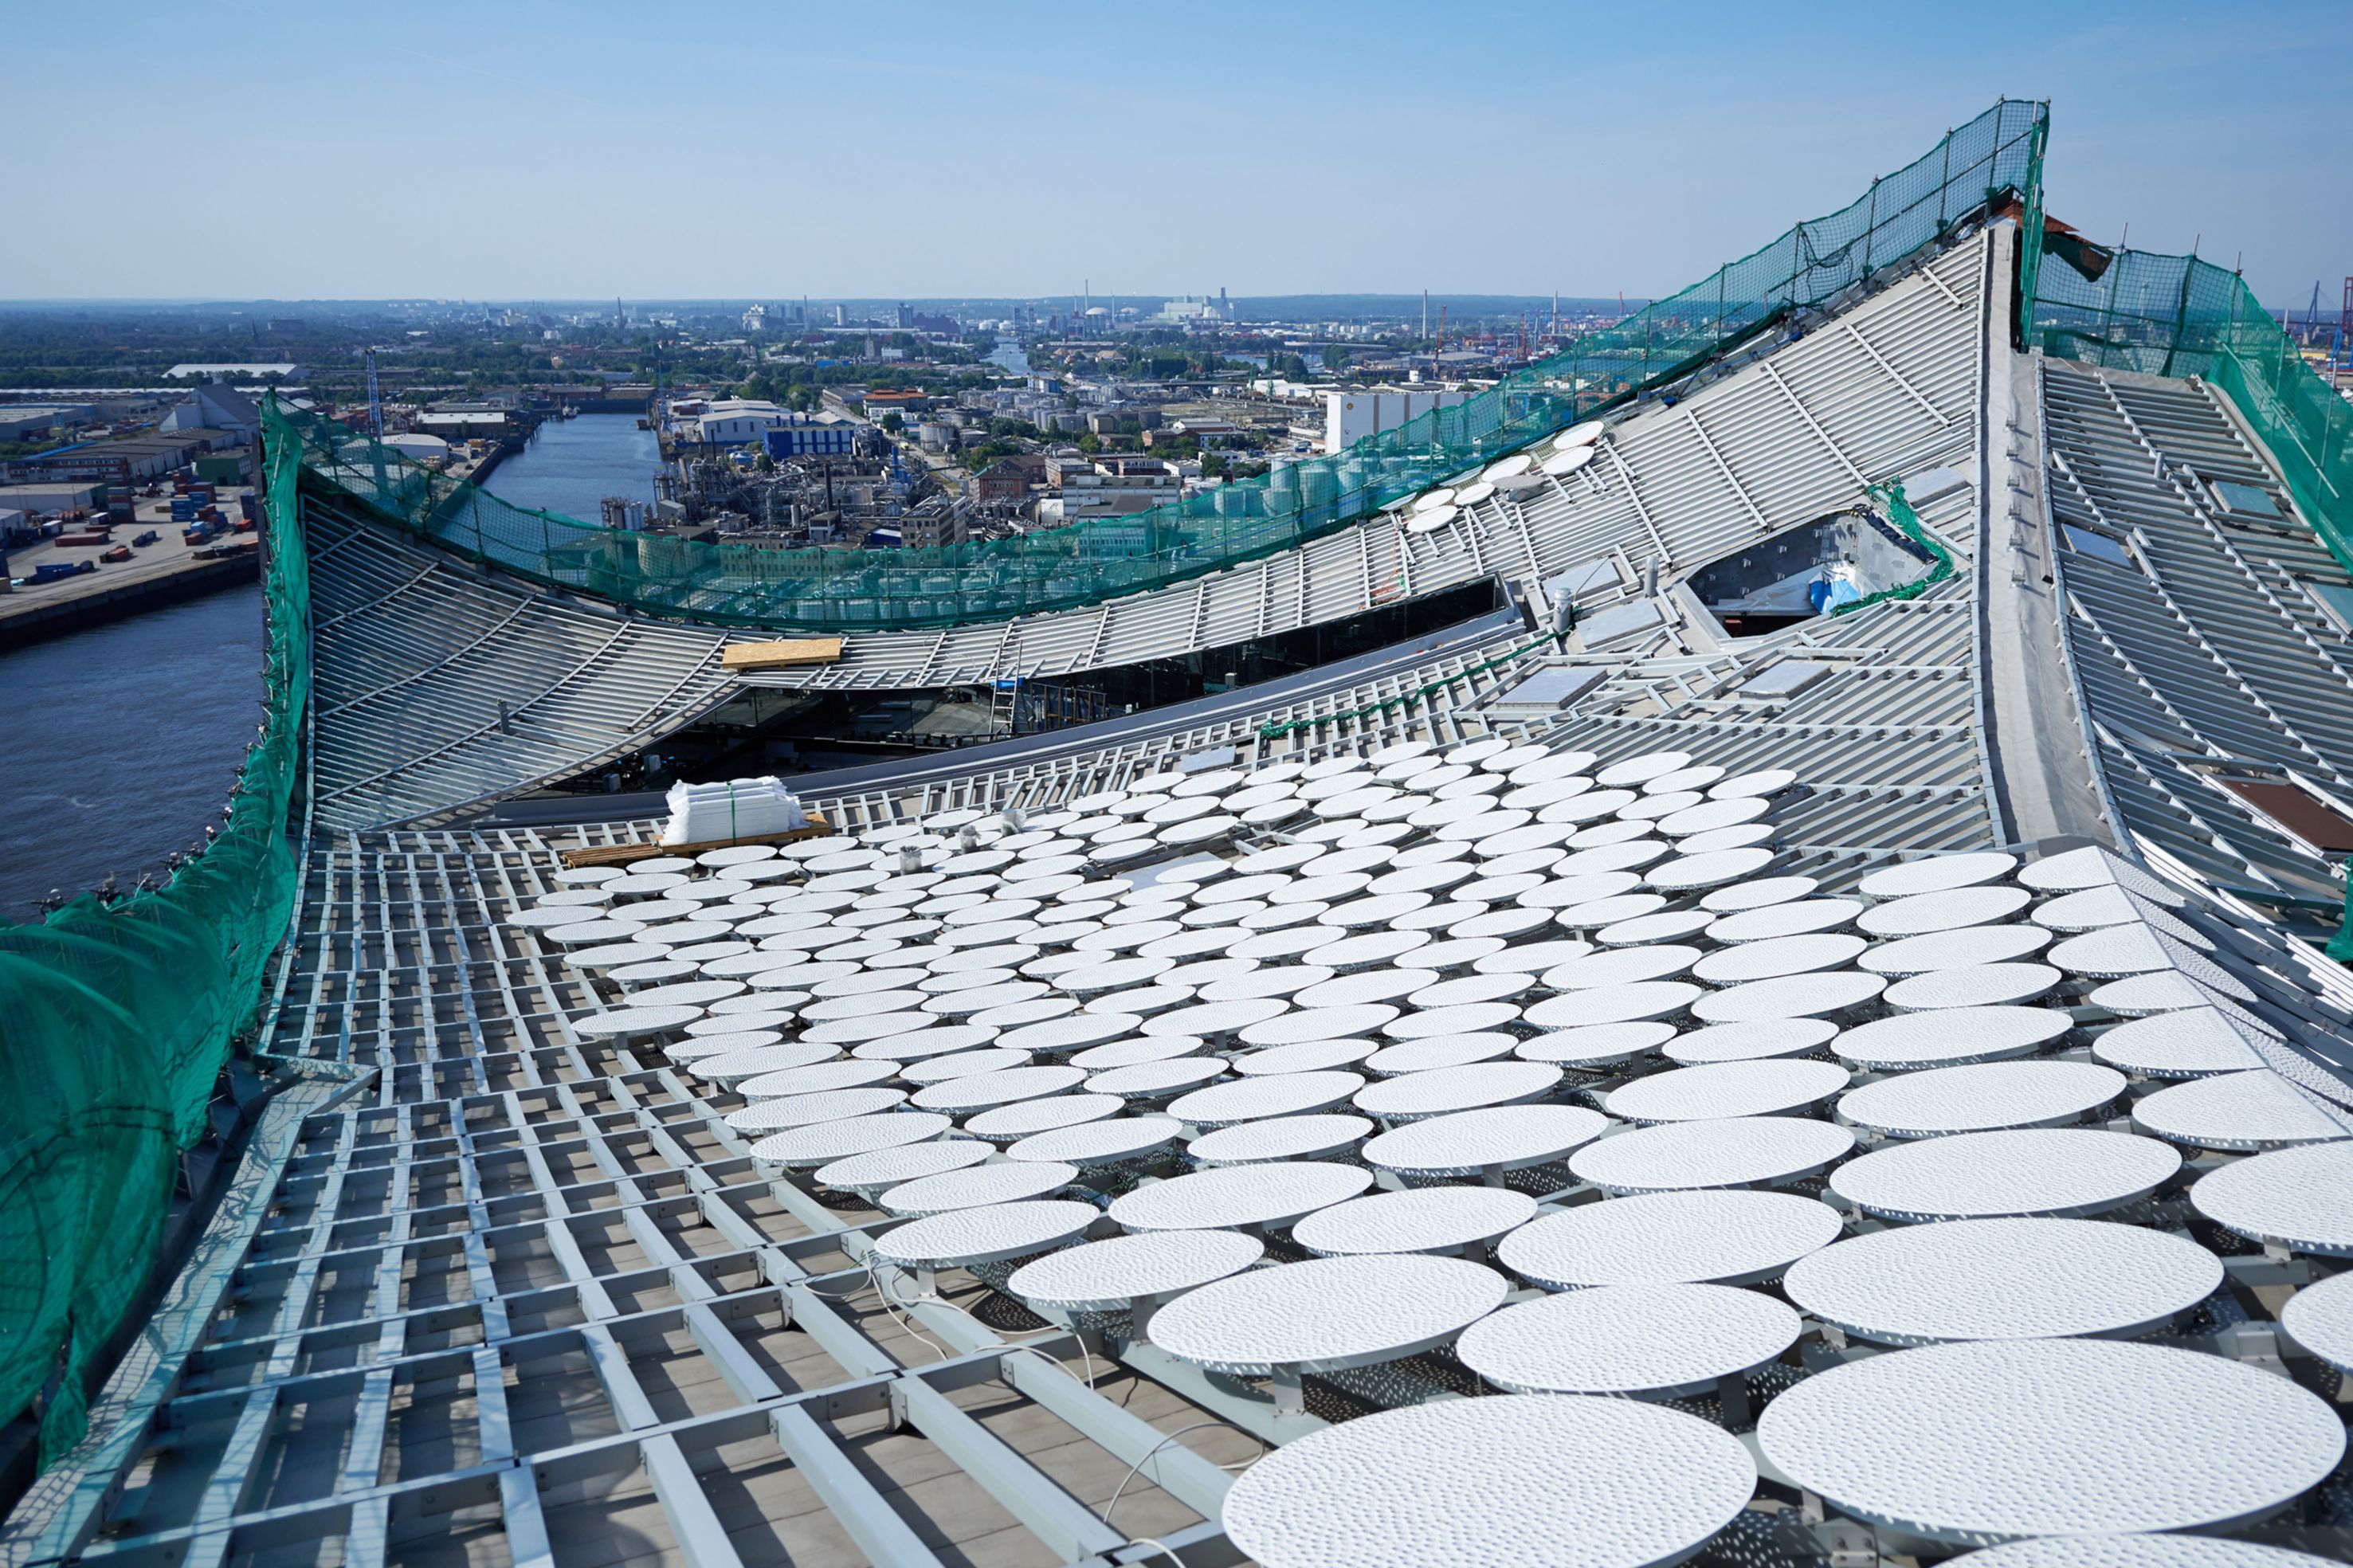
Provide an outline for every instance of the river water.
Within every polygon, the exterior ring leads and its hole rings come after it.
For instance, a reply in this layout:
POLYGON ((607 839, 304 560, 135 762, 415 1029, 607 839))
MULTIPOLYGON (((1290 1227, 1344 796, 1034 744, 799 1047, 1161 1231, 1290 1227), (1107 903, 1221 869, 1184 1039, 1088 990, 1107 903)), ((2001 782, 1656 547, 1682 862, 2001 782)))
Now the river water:
MULTIPOLYGON (((144 873, 161 874, 168 854, 190 847, 218 817, 260 717, 263 626, 259 587, 247 585, 0 655, 0 689, 7 692, 10 720, 0 833, 0 923, 34 918, 38 900, 54 889, 71 898, 112 876, 127 888, 144 873)), ((624 494, 651 503, 659 456, 654 433, 638 429, 636 415, 597 414, 544 425, 532 445, 495 470, 487 488, 512 502, 598 522, 603 497, 624 494)))
POLYGON ((519 506, 553 511, 594 525, 602 523, 601 501, 607 496, 624 496, 651 504, 655 499, 654 480, 659 468, 659 440, 653 431, 639 429, 634 414, 586 414, 569 420, 543 423, 529 446, 496 467, 484 487, 488 491, 519 506))
POLYGON ((71 898, 114 876, 127 887, 147 871, 161 875, 166 856, 193 845, 219 816, 261 717, 263 634, 260 588, 248 584, 0 655, 0 689, 7 691, 10 721, 5 816, 0 816, 0 922, 33 918, 37 901, 54 889, 71 898))

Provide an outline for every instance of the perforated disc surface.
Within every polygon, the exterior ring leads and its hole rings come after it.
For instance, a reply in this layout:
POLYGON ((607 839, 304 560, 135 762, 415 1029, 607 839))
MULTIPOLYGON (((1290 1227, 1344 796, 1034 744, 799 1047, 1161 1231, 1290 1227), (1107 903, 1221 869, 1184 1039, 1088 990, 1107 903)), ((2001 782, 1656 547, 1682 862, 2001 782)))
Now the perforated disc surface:
POLYGON ((1832 1123, 1786 1117, 1760 1117, 1684 1122, 1634 1129, 1588 1143, 1569 1158, 1574 1176, 1615 1195, 1688 1189, 1778 1184, 1816 1173, 1849 1154, 1855 1144, 1852 1132, 1832 1123))
POLYGON ((1181 1125, 1167 1117, 1145 1116, 1085 1122, 1037 1133, 1010 1144, 1005 1152, 1013 1161, 1066 1162, 1082 1169, 1137 1159, 1175 1142, 1181 1125))
POLYGON ((1327 1158, 1353 1149, 1375 1130, 1369 1118, 1345 1114, 1315 1114, 1278 1117, 1244 1122, 1204 1133, 1187 1146, 1187 1156, 1200 1165, 1235 1165, 1271 1162, 1327 1158))
POLYGON ((2092 1219, 1992 1218, 1895 1227, 1842 1241, 1796 1263, 1783 1281, 1784 1293, 1804 1311, 1861 1337, 1897 1346, 1952 1341, 2133 1334, 2164 1324, 2209 1297, 2223 1281, 2221 1260, 2192 1241, 2150 1229, 2092 1219))
POLYGON ((1803 973, 1736 984, 1695 999, 1691 1009, 1694 1017, 1707 1024, 1744 1022, 1775 1018, 1817 1017, 1842 1012, 1877 997, 1887 987, 1884 977, 1851 971, 1803 973))
POLYGON ((1076 1167, 1060 1162, 1007 1162, 972 1165, 962 1169, 918 1177, 881 1194, 879 1202, 882 1208, 892 1214, 917 1216, 1045 1196, 1069 1184, 1078 1174, 1076 1167))
POLYGON ((991 1147, 981 1140, 937 1140, 849 1156, 818 1167, 813 1179, 818 1186, 871 1194, 913 1180, 979 1164, 990 1156, 991 1147))
POLYGON ((1572 1291, 1505 1308, 1467 1329, 1456 1349, 1464 1364, 1498 1388, 1516 1394, 1659 1394, 1697 1390, 1778 1357, 1797 1338, 1802 1326, 1799 1314, 1782 1302, 1757 1291, 1704 1284, 1629 1284, 1572 1291))
POLYGON ((1560 1083, 1562 1069, 1549 1064, 1525 1061, 1490 1062, 1402 1075, 1374 1082, 1354 1095, 1354 1105, 1365 1113, 1389 1122, 1413 1121, 1483 1107, 1511 1104, 1549 1094, 1560 1083))
POLYGON ((1409 1254, 1319 1258, 1233 1276, 1189 1293, 1164 1309, 1153 1321, 1152 1340, 1169 1354, 1222 1372, 1261 1375, 1275 1366, 1332 1371, 1393 1359, 1444 1342, 1500 1304, 1510 1287, 1497 1271, 1465 1260, 1409 1254))
POLYGON ((853 1155, 926 1142, 945 1133, 954 1124, 948 1116, 934 1113, 889 1111, 810 1125, 775 1134, 754 1143, 750 1152, 754 1158, 790 1166, 817 1166, 853 1155))
POLYGON ((2028 958, 2043 951, 2052 942, 2052 933, 2039 925, 2021 924, 1971 926, 1881 943, 1858 959, 1861 966, 1875 973, 1901 976, 1980 964, 2008 963, 2028 958))
POLYGON ((1366 1083, 1363 1074, 1342 1070, 1320 1070, 1248 1077, 1193 1091, 1168 1103, 1167 1113, 1198 1127, 1208 1129, 1271 1117, 1296 1115, 1326 1110, 1344 1103, 1366 1083))
POLYGON ((906 1090, 888 1088, 861 1088, 797 1095, 760 1102, 727 1115, 727 1126, 740 1132, 759 1133, 780 1131, 818 1123, 864 1116, 892 1110, 908 1100, 906 1090))
POLYGON ((1357 1166, 1312 1161, 1265 1163, 1206 1169, 1164 1182, 1144 1184, 1114 1200, 1109 1212, 1113 1221, 1128 1230, 1142 1231, 1284 1225, 1306 1214, 1360 1194, 1373 1183, 1372 1172, 1357 1166))
POLYGON ((2135 1127, 2178 1143, 2219 1150, 2267 1150, 2347 1138, 2347 1130, 2274 1072, 2261 1069, 2192 1079, 2158 1091, 2138 1101, 2132 1110, 2135 1127))
POLYGON ((1860 890, 1872 899, 1888 900, 1970 887, 1995 880, 2009 874, 2018 864, 2017 857, 1998 851, 1923 857, 1873 872, 1860 884, 1860 890))
POLYGON ((1226 1230, 1195 1230, 1116 1237, 1061 1250, 1021 1267, 1008 1280, 1007 1292, 1029 1303, 1069 1310, 1109 1310, 1127 1307, 1139 1298, 1191 1289, 1245 1269, 1263 1257, 1263 1244, 1254 1237, 1226 1230))
POLYGON ((1672 1025, 1651 1021, 1633 1021, 1555 1029, 1520 1044, 1515 1053, 1526 1060, 1554 1062, 1566 1067, 1592 1068, 1622 1062, 1655 1051, 1678 1037, 1672 1025))
POLYGON ((2027 887, 2044 892, 2068 892, 2100 887, 2116 886, 2170 907, 2179 907, 2185 900, 2177 889, 2104 848, 2094 845, 2035 862, 2019 872, 2018 879, 2027 887))
POLYGON ((1841 1034, 1837 1026, 1822 1019, 1799 1018, 1709 1026, 1677 1036, 1662 1047, 1662 1055, 1679 1065, 1687 1067, 1816 1054, 1841 1034))
POLYGON ((2161 1079, 2194 1078, 2255 1069, 2265 1065, 2252 1041, 2260 1037, 2252 1027, 2240 1024, 2216 1007, 2187 1009, 2134 1019, 2105 1032, 2093 1044, 2097 1059, 2134 1075, 2161 1079))
POLYGON ((1610 1123, 1599 1112, 1583 1108, 1547 1104, 1493 1107, 1452 1113, 1408 1124, 1366 1141, 1363 1152, 1367 1163, 1410 1177, 1472 1176, 1488 1168, 1510 1170, 1558 1162, 1572 1150, 1599 1135, 1610 1123))
POLYGON ((2028 963, 2003 963, 1938 969, 1897 981, 1885 991, 1883 1001, 1888 1007, 1904 1013, 2021 1005, 2034 1001, 2052 990, 2063 978, 2059 971, 2050 965, 2028 963))
POLYGON ((2189 1190, 2192 1205, 2215 1223, 2256 1241, 2283 1245, 2297 1251, 2337 1257, 2353 1256, 2353 1144, 2340 1141, 2278 1150, 2232 1163, 2200 1178, 2189 1190))
POLYGON ((1293 1228, 1293 1242, 1320 1256, 1450 1251, 1494 1239, 1532 1218, 1536 1209, 1534 1198, 1507 1189, 1477 1185, 1445 1185, 1377 1194, 1355 1198, 1308 1215, 1293 1228))
POLYGON ((1836 1211, 1811 1198, 1737 1188, 1653 1193, 1589 1204, 1536 1220, 1506 1237, 1498 1250, 1499 1261, 1517 1274, 1550 1290, 1606 1284, 1691 1282, 1748 1283, 1778 1278, 1795 1260, 1836 1240, 1842 1225, 1836 1211))
POLYGON ((1120 1114, 1127 1103, 1114 1096, 1075 1093, 1049 1096, 997 1107, 969 1117, 962 1125, 972 1135, 1007 1142, 1055 1128, 1075 1125, 1120 1114))
POLYGON ((1344 1423, 1291 1443, 1250 1467, 1224 1500, 1223 1524, 1237 1546, 1266 1568, 1640 1568, 1683 1561, 1746 1504, 1757 1481, 1754 1463, 1737 1440, 1694 1416, 1629 1400, 1577 1397, 1496 1397, 1409 1406, 1344 1423))
POLYGON ((2013 1215, 2084 1216, 2101 1214, 2137 1201, 2173 1177, 2182 1163, 2179 1152, 2157 1140, 2091 1129, 2052 1128, 1979 1131, 1891 1146, 1847 1163, 1833 1173, 1829 1185, 1833 1195, 1869 1214, 1911 1222, 2013 1215))
POLYGON ((2345 1426, 2321 1400, 2288 1381, 2220 1356, 2153 1345, 2085 1339, 2037 1339, 1947 1344, 1850 1362, 1799 1383, 1768 1405, 1757 1433, 1766 1457, 1798 1483, 1859 1518, 1951 1542, 1981 1543, 2030 1535, 2074 1535, 2221 1526, 2276 1508, 2316 1483, 2336 1466, 2345 1446, 2345 1426))
POLYGON ((1855 960, 1870 945, 1863 938, 1850 934, 1827 931, 1762 939, 1740 943, 1706 955, 1692 967, 1693 977, 1711 985, 1725 986, 1840 967, 1855 960))
POLYGON ((1837 1055, 1855 1067, 1870 1070, 1905 1071, 2000 1060, 2030 1055, 2055 1042, 2073 1026, 2070 1016, 2059 1010, 2018 1006, 1991 1006, 1947 1009, 1902 1015, 1862 1024, 1841 1034, 1833 1047, 1837 1055))
POLYGON ((2353 1370, 2353 1273, 2341 1273, 2299 1289, 2280 1313, 2281 1322, 2290 1335, 2306 1350, 2342 1373, 2353 1370))
POLYGON ((2078 1062, 2019 1060, 1946 1068, 1905 1074, 1851 1090, 1838 1102, 1838 1115, 1855 1125, 1899 1138, 1928 1137, 1999 1129, 2057 1125, 2079 1121, 2116 1098, 2126 1087, 2123 1075, 2111 1068, 2078 1062))
POLYGON ((1610 1115, 1633 1122, 1653 1123, 1775 1115, 1798 1110, 1841 1092, 1850 1080, 1847 1069, 1833 1063, 1802 1060, 1767 1059, 1729 1062, 1674 1069, 1641 1078, 1609 1093, 1604 1106, 1610 1115))
POLYGON ((2024 889, 2006 887, 1966 887, 1946 891, 1927 892, 1893 900, 1865 911, 1857 921, 1860 930, 1880 938, 1903 938, 1961 928, 1998 923, 2010 920, 2027 906, 2032 896, 2024 889))
POLYGON ((1082 1235, 1101 1215, 1092 1204, 1064 1200, 1038 1200, 958 1210, 914 1220, 881 1235, 872 1250, 879 1260, 905 1267, 950 1267, 999 1261, 1060 1247, 1082 1235))
POLYGON ((2115 1536, 2053 1538, 2021 1542, 1952 1559, 1952 1568, 2323 1568, 2328 1560, 2289 1550, 2239 1540, 2179 1535, 2118 1535, 2115 1536))

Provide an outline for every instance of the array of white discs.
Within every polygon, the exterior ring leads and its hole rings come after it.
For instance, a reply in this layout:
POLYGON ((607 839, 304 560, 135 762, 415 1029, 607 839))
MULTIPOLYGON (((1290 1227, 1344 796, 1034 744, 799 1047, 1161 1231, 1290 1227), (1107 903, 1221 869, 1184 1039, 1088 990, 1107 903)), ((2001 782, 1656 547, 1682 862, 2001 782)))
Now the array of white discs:
MULTIPOLYGON (((1395 1409, 1291 1443, 1236 1485, 1227 1526, 1264 1563, 1537 1562, 1520 1537, 1587 1542, 1594 1563, 1673 1562, 1719 1531, 1754 1490, 1748 1450, 1691 1407, 1738 1420, 1747 1376, 1813 1334, 1881 1348, 1796 1381, 1757 1423, 1771 1463, 1852 1516, 1946 1542, 2221 1528, 2293 1500, 2337 1465, 2343 1423, 2296 1384, 2205 1352, 2158 1342, 2221 1286, 2216 1253, 2149 1220, 2151 1195, 2185 1184, 2184 1153, 2223 1162, 2187 1188, 2207 1231, 2322 1258, 2353 1256, 2353 1146, 2344 1124, 2264 1065, 2274 1038, 2220 928, 2169 886, 2096 848, 2021 864, 2008 853, 1947 854, 1883 866, 1838 896, 1775 866, 1773 805, 1799 784, 1787 771, 1734 774, 1673 752, 1620 759, 1492 741, 1258 768, 1160 773, 1040 813, 959 811, 871 834, 560 872, 560 889, 513 919, 615 996, 570 1027, 698 1080, 760 1163, 881 1208, 877 1258, 913 1270, 965 1267, 1051 1319, 1149 1341, 1168 1355, 1227 1375, 1333 1378, 1444 1348, 1505 1397, 1395 1409), (1519 1453, 1532 1435, 1615 1467, 1575 1488, 1519 1453), (1512 1492, 1472 1526, 1450 1504, 1476 1481, 1512 1492)), ((2311 1354, 2353 1368, 2353 1294, 2315 1287, 2290 1304, 2311 1354)))

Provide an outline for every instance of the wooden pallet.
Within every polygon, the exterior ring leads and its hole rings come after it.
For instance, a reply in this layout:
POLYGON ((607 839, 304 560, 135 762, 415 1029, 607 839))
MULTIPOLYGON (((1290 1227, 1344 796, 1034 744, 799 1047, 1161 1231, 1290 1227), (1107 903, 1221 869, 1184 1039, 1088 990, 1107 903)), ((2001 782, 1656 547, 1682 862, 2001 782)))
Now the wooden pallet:
POLYGON ((562 851, 561 858, 566 868, 624 866, 641 860, 662 857, 691 858, 712 849, 747 844, 780 844, 831 835, 835 830, 819 814, 810 813, 807 827, 774 834, 670 845, 649 841, 583 847, 562 851))

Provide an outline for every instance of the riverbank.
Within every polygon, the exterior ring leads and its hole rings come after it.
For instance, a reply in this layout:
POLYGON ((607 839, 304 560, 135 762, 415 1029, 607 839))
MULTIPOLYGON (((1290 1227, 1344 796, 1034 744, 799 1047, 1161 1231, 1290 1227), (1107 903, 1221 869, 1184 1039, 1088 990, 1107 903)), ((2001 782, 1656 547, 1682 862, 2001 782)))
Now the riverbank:
POLYGON ((520 507, 552 511, 594 526, 602 522, 603 499, 617 495, 652 506, 660 461, 656 434, 638 427, 638 416, 630 414, 581 414, 569 420, 543 422, 529 442, 502 455, 475 476, 483 489, 520 507))
POLYGON ((246 549, 233 558, 207 561, 191 559, 100 565, 95 572, 33 587, 20 588, 0 598, 0 651, 17 648, 185 602, 259 580, 259 551, 246 549))

